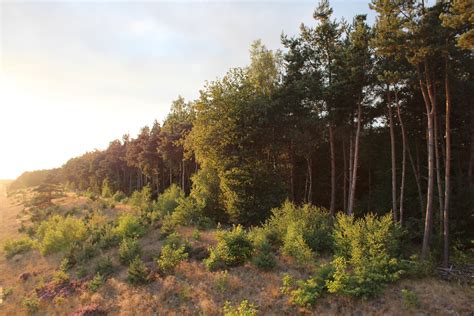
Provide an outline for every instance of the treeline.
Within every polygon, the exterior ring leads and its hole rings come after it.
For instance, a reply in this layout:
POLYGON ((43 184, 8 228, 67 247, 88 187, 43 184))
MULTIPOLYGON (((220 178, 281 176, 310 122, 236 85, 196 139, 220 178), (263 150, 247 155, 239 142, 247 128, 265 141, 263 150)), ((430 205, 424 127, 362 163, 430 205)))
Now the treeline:
POLYGON ((187 102, 181 97, 172 103, 171 111, 161 126, 156 120, 152 127, 144 127, 135 139, 127 135, 120 140, 113 140, 106 150, 90 152, 70 160, 53 174, 72 189, 100 192, 105 181, 112 190, 129 194, 146 186, 157 196, 174 183, 195 200, 196 207, 215 220, 246 224, 260 223, 268 217, 272 208, 279 206, 286 199, 298 203, 316 204, 328 208, 331 214, 340 211, 359 216, 369 212, 392 211, 393 219, 409 229, 422 245, 422 257, 427 258, 435 241, 437 251, 444 242, 445 264, 448 259, 449 231, 458 241, 472 240, 474 177, 474 90, 472 74, 474 41, 472 27, 473 3, 468 0, 447 2, 441 1, 428 8, 423 1, 404 0, 400 1, 372 0, 370 6, 377 14, 375 25, 369 26, 364 15, 358 15, 350 22, 334 20, 329 2, 322 0, 314 12, 314 25, 301 25, 299 34, 293 37, 282 36, 283 52, 269 50, 258 40, 250 48, 250 65, 232 69, 221 79, 206 83, 196 100, 187 102))

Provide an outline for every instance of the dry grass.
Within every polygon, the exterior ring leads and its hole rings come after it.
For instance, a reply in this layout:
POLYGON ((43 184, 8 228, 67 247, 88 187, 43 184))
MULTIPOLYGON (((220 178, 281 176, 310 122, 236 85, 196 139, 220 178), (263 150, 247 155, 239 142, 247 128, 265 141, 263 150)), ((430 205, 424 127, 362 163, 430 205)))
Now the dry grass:
MULTIPOLYGON (((321 298, 313 310, 300 309, 288 303, 288 297, 281 294, 280 289, 282 276, 287 273, 297 278, 307 278, 311 272, 310 267, 299 267, 289 258, 279 257, 276 269, 271 272, 261 272, 250 264, 231 269, 227 272, 208 272, 200 260, 189 260, 180 264, 173 275, 156 276, 151 283, 144 286, 133 286, 127 283, 127 268, 121 265, 118 260, 117 249, 109 249, 101 255, 111 256, 115 272, 95 294, 85 287, 74 295, 53 301, 42 301, 40 305, 40 314, 55 315, 70 315, 82 306, 97 304, 106 310, 111 315, 221 315, 225 301, 230 301, 235 305, 246 299, 259 306, 260 315, 408 315, 472 315, 474 310, 474 292, 472 288, 429 278, 421 280, 404 280, 387 288, 382 296, 373 300, 366 301, 331 295, 321 298), (415 306, 407 304, 402 297, 401 289, 407 289, 416 294, 420 303, 415 306)), ((0 288, 13 287, 13 292, 0 307, 0 315, 27 315, 21 304, 22 298, 32 292, 37 286, 49 281, 60 263, 61 255, 43 257, 35 250, 23 255, 16 261, 6 260, 4 255, 0 253, 0 288), (25 282, 19 281, 18 276, 24 272, 28 272, 32 274, 25 282)), ((0 192, 0 240, 18 236, 19 221, 17 217, 22 208, 8 200, 0 192)), ((159 254, 162 243, 159 238, 159 229, 153 229, 139 241, 143 251, 143 261, 150 267, 156 267, 155 259, 159 254)), ((214 231, 201 231, 198 239, 193 238, 194 228, 180 228, 179 233, 190 242, 193 248, 201 247, 206 248, 216 243, 214 231)), ((89 207, 91 202, 84 198, 69 194, 55 201, 64 209, 77 208, 81 209, 89 207)), ((108 218, 129 210, 127 206, 119 205, 115 209, 103 211, 108 218)), ((91 275, 99 256, 88 262, 87 270, 91 275)), ((77 271, 76 267, 70 273, 73 278, 77 271)))

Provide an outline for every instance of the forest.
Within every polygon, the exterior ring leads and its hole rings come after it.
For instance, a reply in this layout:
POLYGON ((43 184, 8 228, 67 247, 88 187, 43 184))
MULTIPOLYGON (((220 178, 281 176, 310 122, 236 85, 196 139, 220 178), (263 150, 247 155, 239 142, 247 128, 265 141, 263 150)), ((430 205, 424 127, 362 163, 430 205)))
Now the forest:
MULTIPOLYGON (((349 20, 336 20, 328 0, 322 0, 314 9, 312 25, 302 24, 296 36, 281 35, 282 50, 271 51, 258 39, 250 45, 248 65, 229 69, 223 77, 206 83, 195 101, 176 97, 165 120, 142 128, 135 138, 128 135, 110 142, 106 150, 95 150, 71 159, 58 169, 25 172, 9 186, 10 193, 36 187, 36 193, 50 192, 42 208, 50 205, 57 186, 93 201, 104 201, 108 208, 123 201, 136 211, 132 217, 120 216, 116 229, 120 240, 120 252, 133 251, 135 239, 126 239, 133 235, 140 237, 157 222, 165 240, 157 267, 164 275, 178 262, 194 256, 181 241, 167 241, 181 227, 217 230, 217 244, 203 261, 208 270, 213 271, 241 265, 249 260, 265 271, 275 266, 275 251, 306 265, 317 254, 334 254, 329 264, 320 266, 310 279, 295 282, 289 277, 283 279, 282 293, 290 296, 292 303, 307 308, 326 292, 371 299, 379 290, 379 285, 391 283, 414 270, 432 269, 442 271, 459 266, 460 256, 472 267, 474 252, 474 85, 473 77, 474 5, 470 0, 438 1, 430 7, 422 1, 400 0, 372 0, 369 7, 377 14, 374 24, 369 26, 366 15, 357 15, 349 20), (129 237, 127 228, 135 231, 129 237)), ((41 254, 53 252, 44 239, 49 228, 74 217, 50 215, 34 229, 41 254)), ((135 256, 124 254, 121 260, 129 265, 140 283, 144 268, 135 256)), ((254 304, 243 301, 236 311, 226 303, 226 315, 253 315, 254 304)), ((415 299, 405 292, 404 299, 415 299)))

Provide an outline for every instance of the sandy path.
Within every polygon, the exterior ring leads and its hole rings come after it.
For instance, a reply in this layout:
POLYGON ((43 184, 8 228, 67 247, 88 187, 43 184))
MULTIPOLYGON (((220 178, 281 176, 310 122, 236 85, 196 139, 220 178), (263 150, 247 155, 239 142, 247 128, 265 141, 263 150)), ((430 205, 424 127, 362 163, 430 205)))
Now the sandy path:
POLYGON ((7 198, 6 193, 6 184, 0 181, 0 245, 2 245, 5 240, 9 238, 13 238, 19 235, 18 229, 20 225, 20 222, 17 216, 22 209, 22 205, 18 204, 11 200, 7 198))

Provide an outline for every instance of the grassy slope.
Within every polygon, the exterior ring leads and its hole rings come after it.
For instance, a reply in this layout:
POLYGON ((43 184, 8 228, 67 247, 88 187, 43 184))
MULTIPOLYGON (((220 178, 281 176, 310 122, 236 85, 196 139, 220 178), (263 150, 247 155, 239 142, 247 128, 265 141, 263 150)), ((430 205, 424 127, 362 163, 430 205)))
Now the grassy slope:
MULTIPOLYGON (((416 314, 454 314, 469 315, 474 309, 474 289, 467 287, 430 278, 419 280, 404 280, 394 285, 389 286, 381 297, 370 301, 362 301, 333 295, 322 298, 313 311, 301 310, 288 303, 288 298, 280 293, 281 279, 286 272, 298 278, 307 277, 311 272, 308 268, 298 267, 288 258, 278 258, 278 266, 274 271, 266 273, 259 271, 250 264, 229 270, 226 282, 218 282, 223 279, 222 272, 208 272, 200 261, 190 260, 181 264, 174 275, 162 277, 157 276, 150 285, 139 287, 133 287, 126 282, 127 269, 118 263, 117 249, 112 249, 103 254, 111 256, 115 267, 115 273, 97 293, 90 292, 85 287, 58 304, 48 301, 41 302, 39 314, 71 314, 81 306, 97 303, 113 315, 150 315, 154 313, 170 315, 198 314, 219 315, 226 300, 237 303, 246 298, 257 304, 261 315, 327 314, 389 314, 393 315, 416 314), (403 287, 416 293, 419 299, 419 306, 408 306, 403 300, 401 293, 403 287)), ((22 255, 16 260, 6 260, 1 249, 0 254, 0 287, 13 287, 13 293, 0 307, 0 315, 10 315, 27 314, 21 305, 21 299, 42 282, 47 282, 60 263, 61 255, 55 255, 44 258, 35 250, 22 255), (29 272, 33 275, 25 282, 19 281, 18 276, 24 272, 29 272)), ((17 230, 19 226, 22 206, 10 199, 9 202, 2 193, 0 208, 0 241, 20 235, 17 230)), ((154 229, 140 240, 143 250, 143 259, 151 268, 155 268, 154 259, 160 252, 159 229, 154 229)), ((201 232, 199 241, 192 238, 193 228, 183 228, 179 232, 190 241, 193 247, 207 247, 215 242, 214 231, 201 232)), ((55 202, 65 209, 73 207, 87 207, 89 202, 84 198, 69 195, 55 202)), ((128 211, 127 206, 119 205, 116 209, 107 211, 108 216, 115 216, 119 213, 128 211)), ((87 268, 91 273, 98 257, 89 262, 87 268)), ((76 271, 70 273, 73 278, 76 271)))

